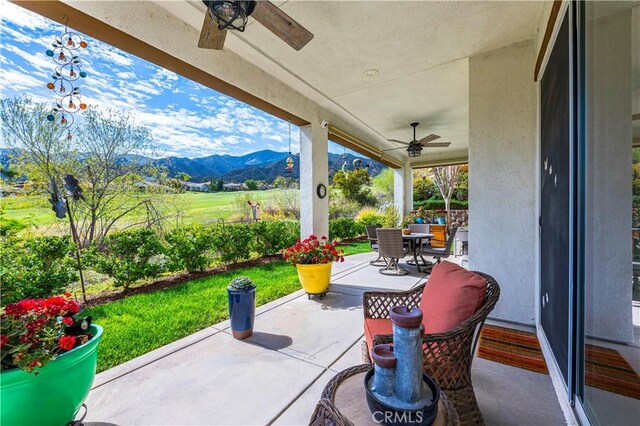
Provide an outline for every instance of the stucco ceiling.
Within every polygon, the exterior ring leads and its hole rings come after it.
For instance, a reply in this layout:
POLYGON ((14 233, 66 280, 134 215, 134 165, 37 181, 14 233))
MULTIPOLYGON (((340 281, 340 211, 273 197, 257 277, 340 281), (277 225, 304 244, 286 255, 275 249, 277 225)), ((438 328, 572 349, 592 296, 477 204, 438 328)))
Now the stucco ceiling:
MULTIPOLYGON (((544 6, 542 1, 457 2, 445 1, 290 1, 273 2, 316 36, 302 51, 296 52, 258 23, 252 20, 244 33, 232 32, 227 38, 225 48, 252 62, 286 83, 296 80, 296 89, 306 95, 323 98, 330 107, 362 123, 382 138, 411 140, 410 121, 421 121, 417 138, 433 133, 441 135, 443 141, 453 142, 450 147, 422 151, 429 159, 466 158, 468 143, 468 57, 483 52, 535 37, 544 6), (379 70, 379 74, 373 78, 363 73, 369 69, 379 70)), ((178 2, 158 2, 159 5, 199 30, 202 24, 205 8, 200 0, 186 0, 178 2)), ((202 51, 206 55, 221 55, 215 51, 202 51)), ((389 143, 381 148, 391 148, 397 146, 389 143)))

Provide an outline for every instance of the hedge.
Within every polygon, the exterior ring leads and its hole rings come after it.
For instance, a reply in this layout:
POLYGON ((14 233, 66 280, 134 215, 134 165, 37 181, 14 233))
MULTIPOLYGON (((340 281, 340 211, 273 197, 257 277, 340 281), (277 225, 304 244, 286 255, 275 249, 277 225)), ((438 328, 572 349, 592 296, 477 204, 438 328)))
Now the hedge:
MULTIPOLYGON (((429 210, 441 210, 445 209, 445 201, 440 199, 430 199, 428 200, 424 200, 414 201, 414 209, 419 207, 423 207, 429 210)), ((468 210, 468 201, 451 200, 450 205, 450 210, 468 210)))

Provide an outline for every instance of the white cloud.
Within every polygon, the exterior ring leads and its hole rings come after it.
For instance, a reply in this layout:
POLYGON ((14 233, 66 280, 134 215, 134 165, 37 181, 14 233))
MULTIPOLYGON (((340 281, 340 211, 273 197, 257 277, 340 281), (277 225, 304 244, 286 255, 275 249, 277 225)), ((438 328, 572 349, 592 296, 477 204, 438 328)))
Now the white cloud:
POLYGON ((0 20, 2 20, 3 29, 8 21, 18 26, 32 30, 52 30, 58 25, 37 14, 30 12, 23 8, 5 0, 0 0, 0 20))

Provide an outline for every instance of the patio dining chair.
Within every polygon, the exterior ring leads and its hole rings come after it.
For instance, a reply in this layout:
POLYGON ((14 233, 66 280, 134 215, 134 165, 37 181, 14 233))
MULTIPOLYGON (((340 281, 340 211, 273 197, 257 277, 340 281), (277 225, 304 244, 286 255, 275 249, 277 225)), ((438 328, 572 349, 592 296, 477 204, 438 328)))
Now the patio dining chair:
POLYGON ((385 258, 387 262, 386 266, 380 269, 379 272, 384 275, 406 275, 410 272, 399 265, 399 259, 404 258, 408 251, 407 246, 403 244, 402 231, 396 228, 377 228, 376 232, 379 246, 378 250, 379 256, 385 258))
POLYGON ((451 255, 453 243, 454 243, 456 233, 458 228, 453 228, 446 242, 446 246, 441 248, 430 246, 423 246, 422 253, 433 257, 437 259, 436 263, 440 263, 442 259, 446 259, 451 255))
POLYGON ((488 315, 494 308, 499 298, 500 288, 494 278, 484 273, 468 271, 450 262, 444 262, 434 267, 428 282, 406 292, 365 292, 363 296, 364 325, 366 338, 362 345, 362 359, 364 363, 371 363, 370 350, 375 345, 392 343, 393 339, 389 308, 399 305, 404 305, 410 308, 420 307, 424 313, 423 324, 426 330, 423 336, 423 371, 432 377, 453 403, 459 416, 461 425, 483 425, 484 421, 475 396, 471 375, 471 367, 480 332, 488 315), (475 312, 460 322, 461 302, 476 308, 475 312), (447 316, 455 325, 448 325, 440 329, 434 324, 447 316), (484 296, 478 307, 478 295, 484 296), (441 272, 454 270, 454 275, 441 272))
MULTIPOLYGON (((374 225, 366 225, 365 227, 369 244, 372 251, 378 252, 379 247, 377 237, 376 230, 378 227, 374 225)), ((386 260, 378 253, 378 257, 374 260, 370 261, 370 264, 376 266, 383 266, 387 264, 386 260)))

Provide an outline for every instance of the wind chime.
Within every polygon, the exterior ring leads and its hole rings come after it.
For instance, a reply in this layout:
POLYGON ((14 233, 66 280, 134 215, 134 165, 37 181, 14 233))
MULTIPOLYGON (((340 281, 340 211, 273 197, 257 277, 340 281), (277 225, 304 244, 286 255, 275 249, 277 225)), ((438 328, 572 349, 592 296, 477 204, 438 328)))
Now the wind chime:
POLYGON ((286 171, 289 173, 293 172, 294 163, 293 156, 291 150, 291 123, 289 120, 288 134, 289 150, 289 154, 286 160, 286 171))
POLYGON ((67 139, 72 139, 71 128, 74 123, 74 113, 87 108, 86 104, 81 101, 81 90, 75 83, 78 79, 87 77, 87 73, 81 69, 82 65, 80 59, 79 50, 87 47, 87 42, 83 40, 81 36, 67 29, 68 17, 65 16, 65 29, 63 34, 55 37, 52 48, 46 51, 46 55, 51 57, 56 66, 52 76, 53 81, 48 83, 46 87, 53 91, 58 98, 47 118, 51 122, 57 123, 67 130, 67 139))

